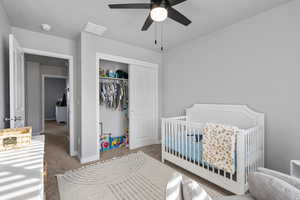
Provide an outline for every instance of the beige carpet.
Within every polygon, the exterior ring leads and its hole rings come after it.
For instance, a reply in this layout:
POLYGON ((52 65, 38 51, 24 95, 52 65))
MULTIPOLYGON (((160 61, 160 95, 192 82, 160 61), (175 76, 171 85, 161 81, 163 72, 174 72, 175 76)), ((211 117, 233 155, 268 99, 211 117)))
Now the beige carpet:
POLYGON ((46 120, 45 123, 45 133, 43 134, 49 134, 61 136, 65 136, 68 137, 69 133, 68 129, 66 124, 62 123, 59 123, 59 125, 56 121, 52 120, 46 120))
MULTIPOLYGON (((46 134, 46 146, 45 148, 46 152, 45 159, 47 163, 48 169, 48 175, 45 181, 46 200, 59 200, 59 196, 56 178, 55 175, 60 174, 72 169, 76 169, 82 167, 82 166, 78 160, 69 156, 66 151, 67 139, 63 136, 58 136, 54 134, 46 134)), ((107 152, 101 153, 101 160, 106 160, 110 159, 114 157, 118 157, 139 151, 142 151, 148 155, 160 161, 161 157, 161 145, 152 145, 145 147, 132 151, 125 149, 117 149, 107 152)), ((201 184, 206 186, 216 191, 221 194, 225 195, 229 195, 230 193, 212 184, 207 181, 196 176, 186 171, 179 167, 173 165, 167 162, 167 164, 176 170, 192 178, 201 184)))

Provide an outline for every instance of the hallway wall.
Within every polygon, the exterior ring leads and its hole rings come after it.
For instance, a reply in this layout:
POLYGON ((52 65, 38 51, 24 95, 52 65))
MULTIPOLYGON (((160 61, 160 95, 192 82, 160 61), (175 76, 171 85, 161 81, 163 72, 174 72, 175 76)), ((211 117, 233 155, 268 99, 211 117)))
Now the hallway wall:
POLYGON ((44 89, 45 95, 45 117, 44 115, 45 120, 54 120, 56 119, 56 115, 55 111, 56 107, 56 103, 58 99, 58 98, 62 98, 66 90, 65 90, 67 86, 66 85, 66 79, 56 78, 45 78, 45 91, 44 89))

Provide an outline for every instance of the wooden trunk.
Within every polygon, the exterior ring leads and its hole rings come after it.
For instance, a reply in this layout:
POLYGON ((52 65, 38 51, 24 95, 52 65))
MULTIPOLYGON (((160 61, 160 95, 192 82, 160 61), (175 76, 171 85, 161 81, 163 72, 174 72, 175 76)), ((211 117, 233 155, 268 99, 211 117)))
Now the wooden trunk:
POLYGON ((30 144, 31 144, 32 131, 32 127, 22 127, 24 128, 20 128, 6 129, 0 130, 0 152, 12 149, 25 147, 26 146, 30 144))

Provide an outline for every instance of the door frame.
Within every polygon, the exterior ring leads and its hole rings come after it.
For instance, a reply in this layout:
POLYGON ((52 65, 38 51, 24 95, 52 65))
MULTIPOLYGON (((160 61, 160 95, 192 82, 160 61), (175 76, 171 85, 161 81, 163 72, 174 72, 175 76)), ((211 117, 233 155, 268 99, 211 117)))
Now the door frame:
MULTIPOLYGON (((42 101, 42 132, 45 132, 45 79, 48 78, 64 79, 66 81, 66 85, 67 87, 67 82, 68 76, 52 75, 46 74, 42 74, 42 95, 41 93, 42 101)), ((68 118, 69 120, 69 115, 68 118)))
POLYGON ((51 57, 55 58, 59 58, 68 60, 69 63, 68 68, 69 88, 70 98, 69 103, 70 101, 69 110, 69 143, 70 141, 69 147, 70 147, 69 151, 71 156, 76 156, 79 154, 78 153, 75 149, 75 136, 74 132, 75 128, 74 119, 74 90, 75 86, 74 81, 74 59, 72 55, 68 55, 49 51, 43 51, 35 49, 27 48, 23 48, 24 52, 25 53, 35 55, 51 57))
MULTIPOLYGON (((156 92, 155 103, 155 130, 157 130, 156 135, 157 143, 160 143, 159 134, 159 130, 160 130, 158 126, 159 122, 158 109, 158 92, 159 94, 158 87, 158 83, 159 79, 158 76, 159 76, 158 72, 159 68, 159 64, 156 64, 139 60, 136 59, 119 56, 103 53, 97 52, 96 55, 96 99, 96 118, 97 122, 99 122, 100 118, 100 108, 99 104, 100 98, 100 89, 99 85, 100 79, 99 74, 100 74, 99 70, 100 64, 100 59, 105 60, 123 63, 130 65, 138 65, 140 66, 153 68, 157 70, 156 82, 157 88, 155 94, 156 92)), ((96 133, 100 133, 100 128, 99 123, 97 123, 96 126, 96 133)), ((97 151, 98 151, 99 143, 99 136, 100 135, 96 134, 97 147, 97 151)), ((129 148, 132 149, 132 147, 129 142, 129 148)), ((129 131, 129 140, 130 142, 130 129, 129 131)), ((129 92, 130 94, 130 89, 129 92)))

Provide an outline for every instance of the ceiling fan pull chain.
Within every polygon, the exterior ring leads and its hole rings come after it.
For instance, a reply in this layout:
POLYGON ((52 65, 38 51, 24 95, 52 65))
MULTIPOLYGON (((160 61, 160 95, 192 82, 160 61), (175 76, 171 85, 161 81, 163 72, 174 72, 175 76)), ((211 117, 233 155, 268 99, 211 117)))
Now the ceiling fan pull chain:
POLYGON ((155 23, 155 45, 157 45, 157 23, 155 23))
POLYGON ((164 32, 163 25, 163 21, 161 24, 161 51, 163 51, 164 50, 163 43, 164 42, 163 37, 163 30, 164 32))

